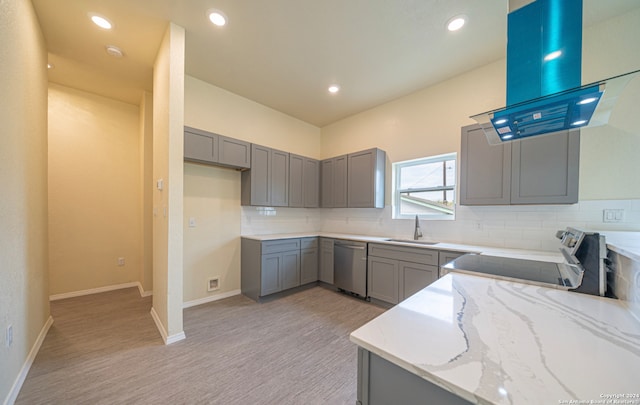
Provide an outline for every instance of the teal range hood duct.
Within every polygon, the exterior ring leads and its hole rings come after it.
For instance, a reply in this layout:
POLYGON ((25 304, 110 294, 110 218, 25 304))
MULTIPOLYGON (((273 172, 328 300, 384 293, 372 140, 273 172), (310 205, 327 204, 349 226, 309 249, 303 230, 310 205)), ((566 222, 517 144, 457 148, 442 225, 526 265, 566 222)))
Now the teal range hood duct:
POLYGON ((582 0, 536 0, 508 14, 507 65, 507 107, 472 116, 482 127, 490 144, 499 144, 529 137, 606 124, 617 97, 628 82, 638 71, 581 86, 582 52, 582 0))

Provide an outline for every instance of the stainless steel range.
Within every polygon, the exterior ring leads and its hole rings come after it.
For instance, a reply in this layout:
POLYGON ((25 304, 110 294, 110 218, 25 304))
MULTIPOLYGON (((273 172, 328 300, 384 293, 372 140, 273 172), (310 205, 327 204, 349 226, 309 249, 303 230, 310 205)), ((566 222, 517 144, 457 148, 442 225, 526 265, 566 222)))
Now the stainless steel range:
POLYGON ((561 241, 560 250, 565 259, 565 263, 555 263, 485 255, 469 254, 462 256, 443 266, 441 272, 446 273, 452 271, 482 275, 497 278, 517 281, 589 294, 603 296, 607 294, 606 269, 605 261, 607 256, 606 244, 604 236, 594 232, 583 231, 569 227, 563 231, 559 231, 556 235, 561 241))

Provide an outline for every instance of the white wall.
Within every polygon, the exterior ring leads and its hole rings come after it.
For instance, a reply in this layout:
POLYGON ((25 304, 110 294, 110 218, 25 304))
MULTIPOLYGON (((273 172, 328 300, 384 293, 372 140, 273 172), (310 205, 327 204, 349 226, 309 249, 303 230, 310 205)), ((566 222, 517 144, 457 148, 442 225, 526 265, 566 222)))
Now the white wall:
POLYGON ((49 254, 50 294, 54 295, 138 281, 142 264, 141 248, 141 192, 139 178, 140 162, 139 107, 82 91, 51 83, 49 87, 49 254), (125 266, 118 266, 118 257, 125 257, 125 266))
POLYGON ((0 201, 0 403, 12 403, 18 392, 28 367, 36 353, 38 339, 49 319, 48 284, 47 180, 47 99, 46 50, 44 40, 31 2, 26 0, 3 0, 1 4, 0 21, 0 127, 0 185, 2 192, 0 201), (9 324, 13 327, 13 344, 8 348, 4 337, 9 324))
MULTIPOLYGON (((302 230, 319 230, 319 210, 289 209, 277 209, 277 216, 264 217, 259 209, 240 206, 240 174, 236 170, 184 163, 184 299, 186 303, 200 302, 238 291, 240 287, 240 233, 275 233, 302 230), (207 280, 214 277, 220 277, 220 289, 212 292, 207 291, 207 280), (196 227, 188 227, 189 218, 196 220, 196 227)), ((225 135, 255 143, 311 157, 320 157, 320 129, 264 106, 194 78, 187 75, 185 83, 185 125, 225 135)))
POLYGON ((184 64, 185 30, 181 27, 169 22, 154 65, 153 119, 153 181, 163 180, 163 189, 153 188, 153 301, 152 314, 163 338, 167 344, 184 338, 182 314, 183 294, 182 285, 183 259, 183 149, 184 101, 184 64))

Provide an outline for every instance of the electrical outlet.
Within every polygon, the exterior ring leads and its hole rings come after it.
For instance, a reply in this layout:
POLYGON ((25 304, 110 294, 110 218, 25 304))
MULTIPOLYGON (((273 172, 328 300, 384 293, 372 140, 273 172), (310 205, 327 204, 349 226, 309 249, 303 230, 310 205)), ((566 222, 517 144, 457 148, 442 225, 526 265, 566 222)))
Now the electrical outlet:
POLYGON ((12 345, 13 339, 13 329, 12 325, 8 325, 7 328, 6 332, 6 336, 5 341, 6 347, 10 347, 12 345))
POLYGON ((208 279, 207 290, 210 291, 215 291, 219 289, 220 288, 219 281, 219 277, 214 277, 216 278, 212 278, 208 279))
POLYGON ((196 227, 196 219, 194 217, 190 217, 189 220, 189 227, 193 227, 192 228, 196 227))
POLYGON ((117 261, 118 266, 123 267, 121 266, 125 266, 125 258, 123 257, 119 257, 117 261))

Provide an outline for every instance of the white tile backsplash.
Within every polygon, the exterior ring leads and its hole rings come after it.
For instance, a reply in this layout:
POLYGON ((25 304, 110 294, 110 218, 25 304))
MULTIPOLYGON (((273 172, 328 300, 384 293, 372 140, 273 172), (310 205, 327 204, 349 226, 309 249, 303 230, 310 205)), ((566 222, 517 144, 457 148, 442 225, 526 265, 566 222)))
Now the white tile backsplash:
MULTIPOLYGON (((480 206, 456 206, 456 220, 420 220, 424 240, 464 243, 488 246, 557 251, 558 243, 555 232, 568 226, 598 230, 627 230, 640 231, 640 200, 599 200, 595 201, 583 201, 573 205, 480 206), (602 223, 602 211, 606 208, 625 209, 625 221, 620 223, 602 223)), ((299 232, 326 232, 409 238, 413 237, 414 219, 391 219, 392 209, 388 206, 383 209, 306 209, 278 207, 268 211, 269 215, 255 207, 242 207, 242 234, 265 234, 299 232)))

